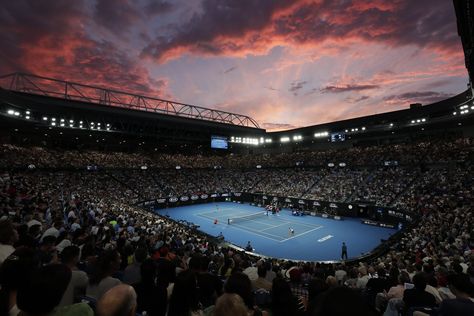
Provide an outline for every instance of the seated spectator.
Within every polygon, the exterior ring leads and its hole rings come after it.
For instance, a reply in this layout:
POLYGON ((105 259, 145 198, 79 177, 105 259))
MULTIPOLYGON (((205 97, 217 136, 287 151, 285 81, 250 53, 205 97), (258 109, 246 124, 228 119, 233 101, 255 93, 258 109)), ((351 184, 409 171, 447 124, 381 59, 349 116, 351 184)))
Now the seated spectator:
POLYGON ((11 254, 16 250, 13 246, 17 241, 19 237, 17 231, 13 225, 9 220, 4 219, 0 221, 0 267, 4 260, 11 254))
POLYGON ((313 312, 318 301, 321 297, 324 292, 328 290, 328 286, 326 282, 324 280, 317 278, 313 278, 308 284, 308 301, 306 310, 308 315, 309 315, 313 312))
POLYGON ((336 287, 325 292, 317 303, 314 310, 309 316, 317 316, 321 315, 328 316, 357 315, 371 316, 375 314, 364 301, 360 294, 356 290, 344 287, 336 287))
POLYGON ((368 274, 367 269, 365 266, 361 266, 363 267, 359 267, 358 272, 358 276, 356 286, 359 289, 365 289, 366 286, 370 278, 368 274))
POLYGON ((259 266, 258 265, 257 271, 258 277, 256 280, 252 281, 252 288, 255 290, 260 289, 264 289, 268 291, 271 291, 272 285, 272 283, 267 280, 266 279, 267 270, 265 265, 263 264, 259 266))
POLYGON ((0 268, 0 315, 17 315, 20 311, 17 306, 17 294, 20 287, 28 283, 31 278, 33 272, 38 269, 40 264, 39 259, 36 255, 35 251, 31 249, 22 247, 16 250, 5 260, 3 265, 0 268))
POLYGON ((102 296, 97 303, 96 312, 97 316, 135 316, 137 305, 137 296, 134 289, 128 285, 122 284, 114 287, 109 290, 104 294, 102 296))
POLYGON ((456 274, 448 276, 448 285, 452 292, 456 297, 455 299, 449 299, 443 300, 438 311, 438 315, 443 316, 448 316, 452 315, 461 316, 469 316, 474 315, 474 285, 470 281, 468 276, 464 274, 456 274))
POLYGON ((243 300, 249 311, 250 316, 266 315, 266 313, 259 310, 255 305, 254 298, 253 298, 251 282, 248 276, 241 272, 234 272, 228 279, 224 287, 225 293, 231 293, 238 294, 243 300))
POLYGON ((432 307, 436 306, 436 301, 435 297, 431 294, 425 291, 427 283, 426 275, 422 271, 413 277, 414 289, 407 289, 404 291, 403 300, 405 304, 405 309, 407 310, 414 307, 432 307))
POLYGON ((295 297, 292 292, 289 283, 285 279, 276 277, 273 281, 272 289, 271 294, 272 297, 271 302, 271 306, 272 316, 280 316, 292 315, 296 316, 300 315, 304 315, 305 307, 302 301, 295 297))
POLYGON ((42 241, 41 240, 40 245, 38 249, 38 255, 42 265, 44 265, 58 262, 58 258, 57 251, 55 246, 56 242, 56 237, 49 235, 45 237, 44 237, 42 241))
POLYGON ((245 304, 240 296, 236 294, 225 293, 219 297, 216 302, 215 306, 213 310, 213 316, 248 316, 248 310, 245 304))
POLYGON ((287 276, 288 274, 290 281, 290 285, 291 291, 295 297, 297 299, 305 303, 305 305, 308 299, 308 292, 306 288, 302 283, 301 277, 302 273, 301 269, 297 267, 291 267, 286 273, 287 276))
POLYGON ((18 308, 22 311, 22 315, 29 316, 41 316, 45 315, 52 316, 82 315, 93 316, 93 311, 87 304, 81 303, 62 307, 58 307, 70 280, 71 276, 71 271, 67 266, 59 264, 52 264, 40 268, 34 272, 29 280, 19 288, 17 299, 18 308))
POLYGON ((403 298, 403 294, 405 290, 405 283, 409 283, 410 279, 408 273, 402 270, 398 277, 398 284, 390 288, 388 292, 384 291, 377 294, 375 304, 375 308, 379 311, 384 310, 386 305, 389 300, 394 298, 401 299, 403 298))
POLYGON ((117 285, 121 284, 121 281, 113 277, 112 277, 118 270, 120 266, 121 260, 120 254, 115 250, 106 250, 98 258, 89 281, 89 284, 86 291, 86 295, 91 298, 97 300, 106 292, 110 289, 117 285))

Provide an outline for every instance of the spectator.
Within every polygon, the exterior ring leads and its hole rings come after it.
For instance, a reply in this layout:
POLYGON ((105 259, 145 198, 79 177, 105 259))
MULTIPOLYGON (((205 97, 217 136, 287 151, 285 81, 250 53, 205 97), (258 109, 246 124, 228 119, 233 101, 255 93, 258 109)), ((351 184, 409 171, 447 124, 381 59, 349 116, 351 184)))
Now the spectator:
POLYGON ((198 316, 203 315, 203 311, 200 306, 198 298, 197 280, 194 272, 188 270, 182 272, 177 276, 176 281, 174 285, 173 291, 170 298, 168 311, 167 316, 198 316))
POLYGON ((262 313, 255 305, 254 298, 252 293, 251 282, 248 276, 241 272, 234 272, 228 279, 224 287, 225 293, 233 293, 239 295, 243 300, 249 311, 249 315, 253 316, 266 315, 266 313, 262 313))
POLYGON ((19 288, 17 298, 18 308, 27 316, 36 316, 49 315, 53 316, 66 315, 94 315, 91 309, 87 304, 81 303, 58 308, 58 306, 71 278, 71 271, 67 266, 59 264, 52 264, 40 268, 33 273, 29 281, 24 284, 19 288))
POLYGON ((464 274, 455 274, 448 277, 448 285, 452 292, 456 297, 455 299, 447 299, 442 302, 437 315, 444 316, 454 315, 459 316, 467 316, 474 315, 474 285, 470 281, 468 276, 464 274))
POLYGON ((151 316, 163 316, 166 314, 168 297, 166 287, 157 285, 156 282, 156 264, 152 259, 148 258, 143 261, 140 268, 141 281, 133 285, 137 295, 137 312, 141 313, 146 312, 151 316))
POLYGON ((431 294, 425 291, 427 283, 426 276, 422 271, 414 276, 413 280, 414 288, 412 289, 407 289, 404 291, 403 300, 405 304, 405 309, 409 309, 413 307, 432 307, 436 306, 436 301, 435 297, 431 294))
POLYGON ((19 236, 18 235, 17 231, 10 220, 5 219, 0 221, 0 267, 4 260, 11 254, 16 250, 13 246, 15 242, 17 242, 19 236))
POLYGON ((89 280, 89 284, 86 291, 86 295, 91 298, 96 300, 100 299, 102 295, 110 289, 122 283, 121 281, 113 277, 112 277, 118 270, 120 266, 121 259, 119 253, 113 249, 104 251, 99 257, 89 280))
POLYGON ((22 247, 16 250, 5 260, 3 265, 0 268, 0 315, 16 315, 20 313, 17 304, 17 295, 19 288, 26 285, 31 279, 33 272, 39 268, 40 262, 34 250, 22 247))
POLYGON ((267 280, 266 279, 267 270, 266 266, 263 264, 259 266, 258 265, 257 271, 258 277, 256 280, 252 281, 252 288, 255 290, 259 289, 263 289, 269 291, 271 291, 272 285, 272 283, 267 280))
POLYGON ((272 297, 271 302, 271 310, 273 316, 280 316, 292 315, 296 316, 300 315, 304 315, 305 307, 302 301, 295 297, 292 292, 290 286, 288 282, 282 278, 275 278, 273 281, 272 289, 271 293, 272 297))
POLYGON ((78 269, 77 264, 79 263, 80 249, 76 246, 69 246, 64 249, 61 253, 61 262, 68 267, 71 271, 71 278, 59 305, 60 306, 64 306, 73 304, 76 301, 75 298, 85 295, 86 290, 89 280, 87 275, 85 272, 78 269))
POLYGON ((96 307, 97 316, 135 316, 135 312, 137 307, 137 296, 134 289, 128 285, 122 284, 113 287, 104 294, 102 296, 97 303, 97 309, 96 307))
POLYGON ((245 304, 240 296, 236 294, 225 293, 217 299, 215 307, 213 311, 213 316, 248 316, 248 310, 245 304))
POLYGON ((142 263, 147 257, 147 249, 146 249, 142 247, 138 247, 135 252, 133 259, 134 257, 133 263, 130 264, 125 268, 123 276, 123 282, 130 285, 136 283, 140 282, 140 267, 142 263))
POLYGON ((322 296, 311 315, 312 316, 320 315, 329 316, 352 315, 360 315, 369 316, 376 314, 368 308, 360 294, 353 289, 342 287, 336 287, 325 292, 322 296))

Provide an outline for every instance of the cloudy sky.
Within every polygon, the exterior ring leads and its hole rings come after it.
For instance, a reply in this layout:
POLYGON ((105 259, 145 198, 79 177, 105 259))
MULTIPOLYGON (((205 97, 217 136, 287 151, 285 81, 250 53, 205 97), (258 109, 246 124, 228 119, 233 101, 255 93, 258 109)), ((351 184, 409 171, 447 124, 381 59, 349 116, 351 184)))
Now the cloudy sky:
POLYGON ((0 9, 0 74, 21 71, 94 85, 98 85, 249 115, 258 121, 260 126, 270 130, 297 127, 405 108, 415 102, 427 104, 464 91, 468 80, 460 39, 457 34, 455 13, 452 1, 442 0, 219 0, 16 0, 2 2, 0 9))

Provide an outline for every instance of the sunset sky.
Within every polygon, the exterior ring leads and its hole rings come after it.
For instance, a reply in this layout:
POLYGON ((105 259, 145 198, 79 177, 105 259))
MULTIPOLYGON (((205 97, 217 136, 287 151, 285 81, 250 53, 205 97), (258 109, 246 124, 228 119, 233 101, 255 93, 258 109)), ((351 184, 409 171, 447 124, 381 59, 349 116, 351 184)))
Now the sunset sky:
POLYGON ((455 11, 451 0, 315 0, 158 0, 16 0, 2 2, 0 9, 0 75, 19 71, 106 87, 249 115, 258 121, 261 127, 271 130, 293 128, 405 108, 412 102, 428 104, 464 91, 468 80, 460 38, 457 34, 455 11))

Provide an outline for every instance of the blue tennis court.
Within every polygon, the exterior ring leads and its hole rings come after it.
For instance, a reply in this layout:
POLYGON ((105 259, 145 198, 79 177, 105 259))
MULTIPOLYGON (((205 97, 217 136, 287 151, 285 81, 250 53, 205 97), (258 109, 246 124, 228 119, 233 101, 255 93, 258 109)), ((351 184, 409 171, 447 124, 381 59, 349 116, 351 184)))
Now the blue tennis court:
POLYGON ((380 244, 381 239, 388 239, 397 230, 361 224, 359 219, 350 218, 340 221, 310 216, 293 216, 289 210, 283 210, 278 214, 266 213, 263 208, 246 204, 241 204, 229 202, 221 202, 155 210, 162 215, 167 215, 176 220, 186 220, 200 226, 199 230, 217 237, 221 232, 227 241, 239 246, 243 247, 250 241, 256 252, 267 256, 297 260, 326 261, 340 259, 342 242, 347 242, 349 258, 359 256, 370 251, 380 244))

